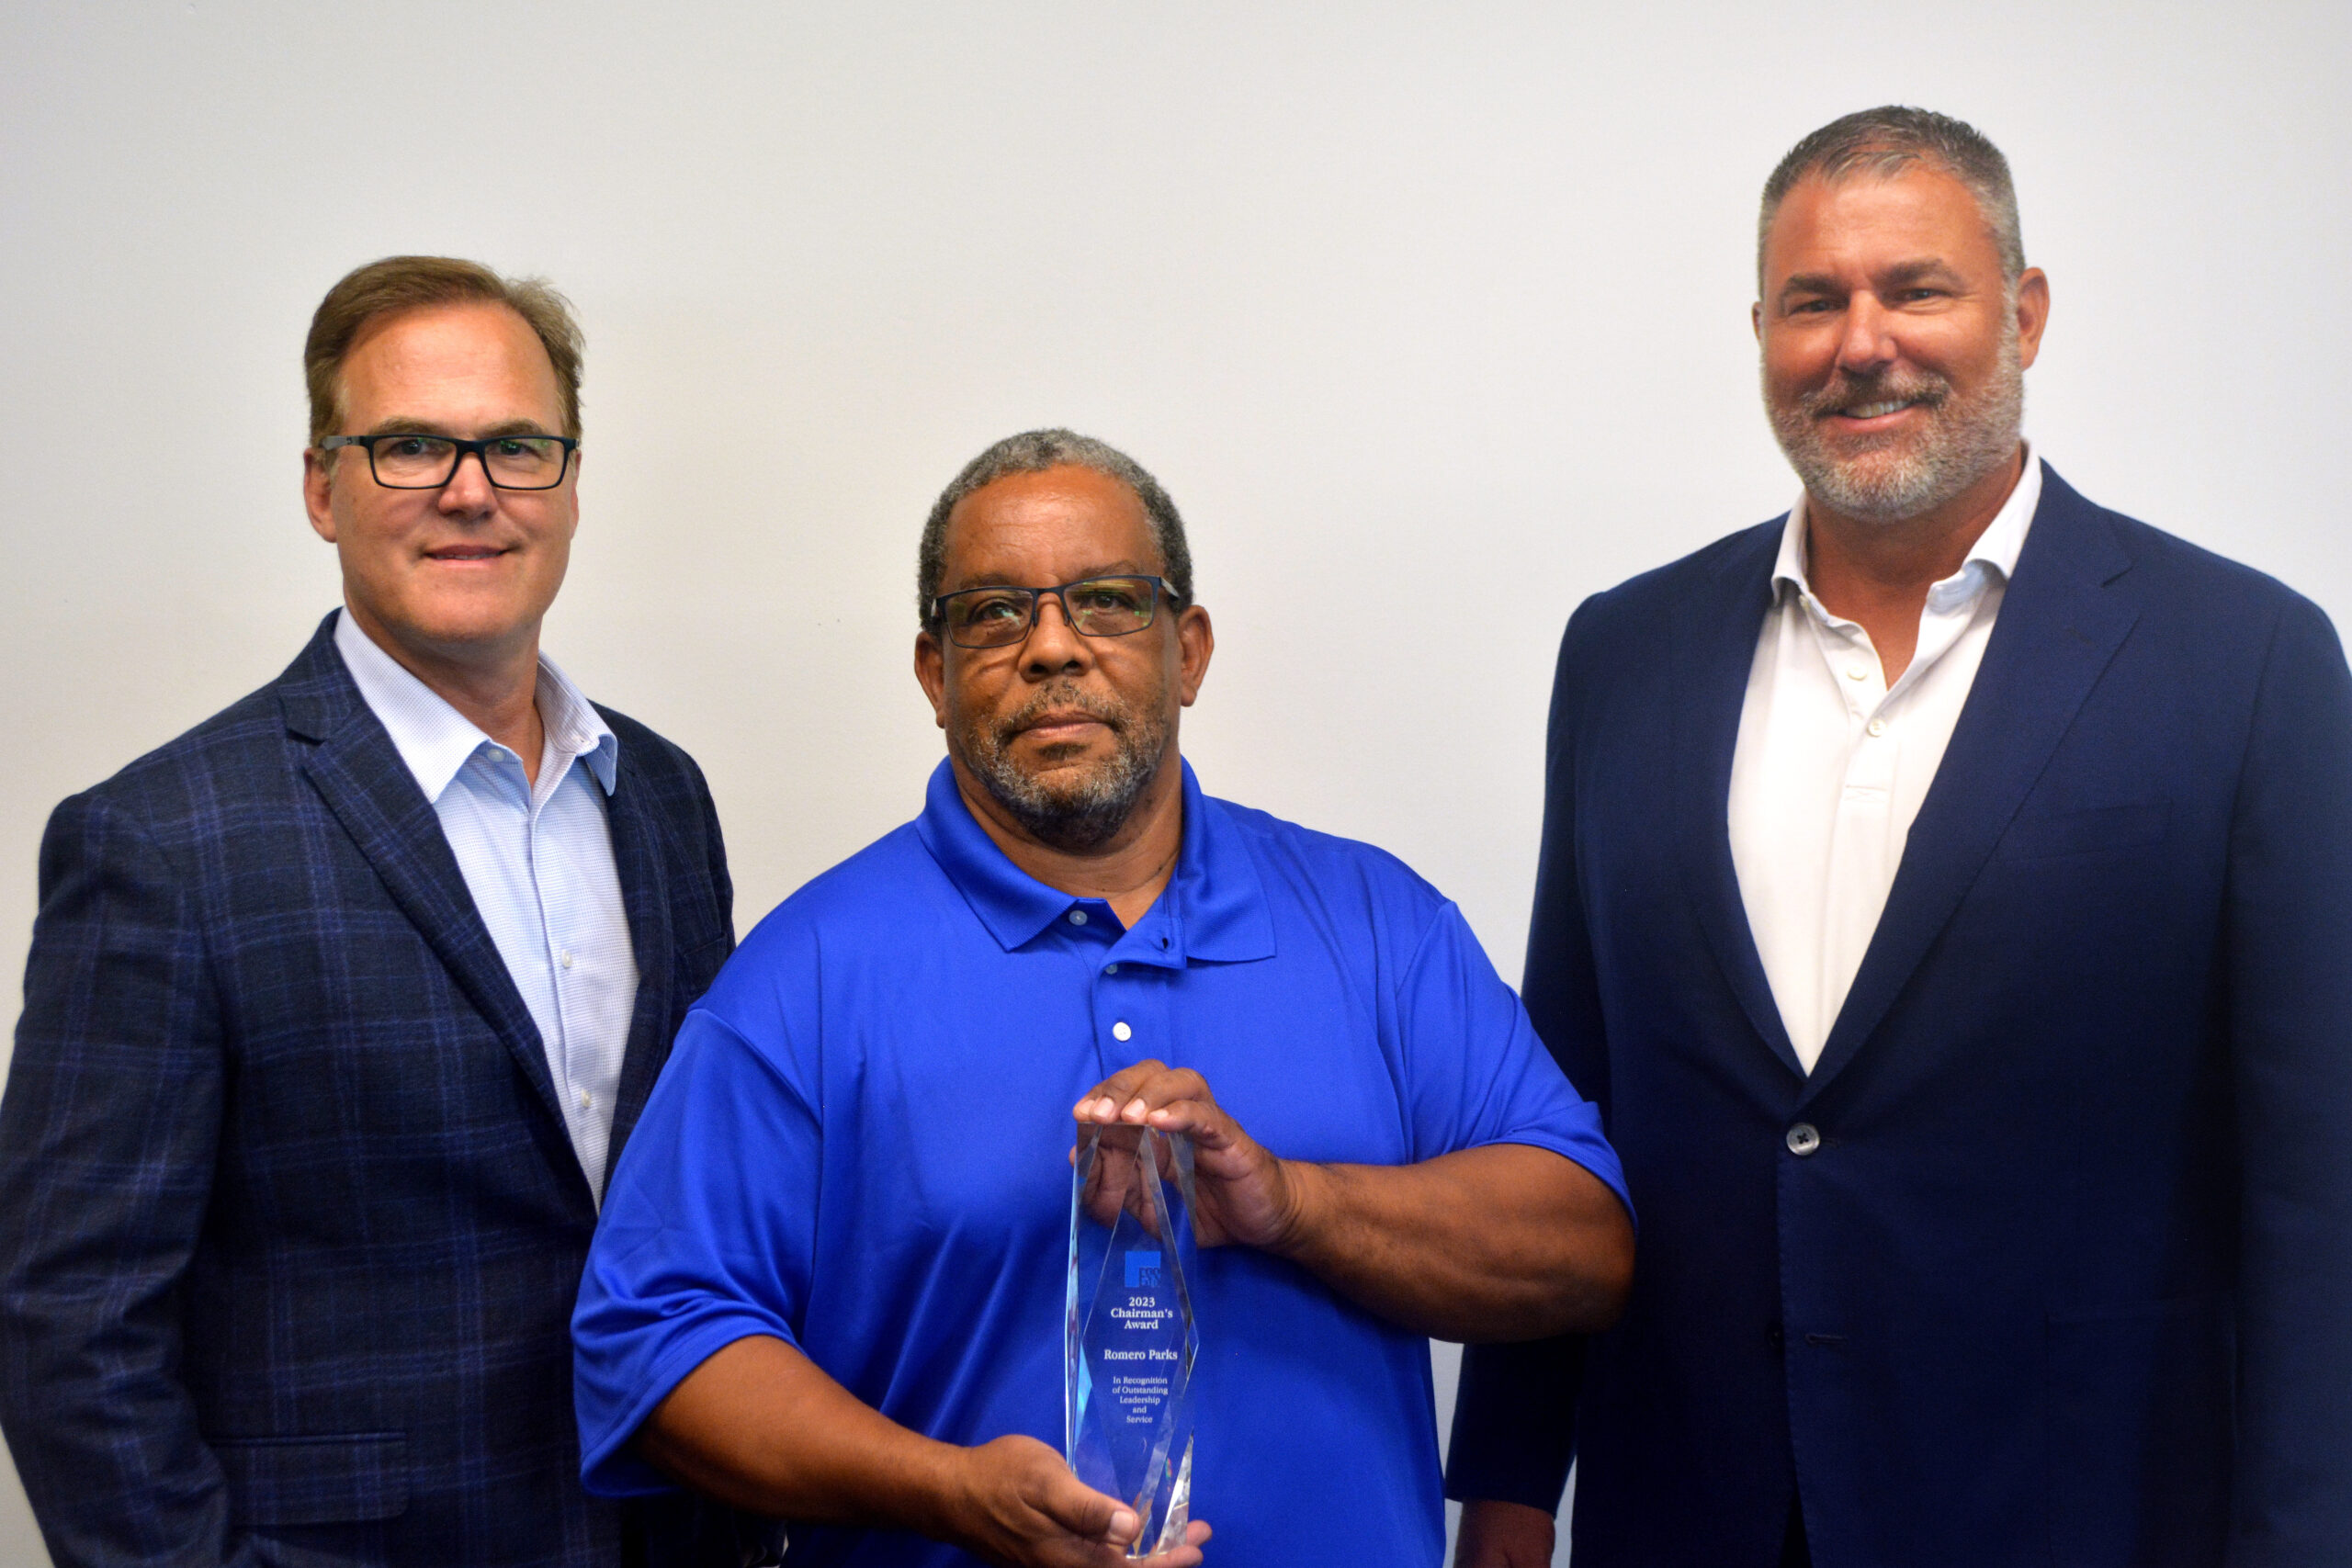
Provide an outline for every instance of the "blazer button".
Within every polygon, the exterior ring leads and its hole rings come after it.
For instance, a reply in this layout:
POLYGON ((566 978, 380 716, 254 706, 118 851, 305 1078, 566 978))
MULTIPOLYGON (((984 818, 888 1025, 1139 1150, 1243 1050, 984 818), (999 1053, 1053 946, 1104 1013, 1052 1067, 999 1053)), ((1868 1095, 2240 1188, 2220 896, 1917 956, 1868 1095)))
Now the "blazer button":
POLYGON ((1791 1153, 1799 1156, 1807 1156, 1816 1151, 1822 1141, 1818 1131, 1811 1123, 1800 1122, 1789 1128, 1785 1136, 1785 1144, 1791 1153))

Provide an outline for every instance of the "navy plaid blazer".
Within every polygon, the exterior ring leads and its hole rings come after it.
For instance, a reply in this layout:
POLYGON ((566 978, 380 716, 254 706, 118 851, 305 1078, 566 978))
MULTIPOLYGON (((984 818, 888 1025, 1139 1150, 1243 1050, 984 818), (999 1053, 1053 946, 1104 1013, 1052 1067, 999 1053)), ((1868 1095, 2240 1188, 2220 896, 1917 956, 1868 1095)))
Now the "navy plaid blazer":
MULTIPOLYGON (((695 1506, 675 1501, 639 1518, 580 1487, 568 1324, 597 1210, 565 1131, 537 1028, 474 906, 435 813, 332 646, 333 615, 279 679, 55 810, 40 850, 40 900, 0 1135, 0 1417, 50 1549, 60 1564, 620 1563, 741 1560, 694 1530, 695 1506)), ((732 950, 731 890, 711 797, 687 754, 621 714, 603 712, 621 743, 608 819, 640 981, 611 1134, 616 1161, 684 1015, 732 950)))

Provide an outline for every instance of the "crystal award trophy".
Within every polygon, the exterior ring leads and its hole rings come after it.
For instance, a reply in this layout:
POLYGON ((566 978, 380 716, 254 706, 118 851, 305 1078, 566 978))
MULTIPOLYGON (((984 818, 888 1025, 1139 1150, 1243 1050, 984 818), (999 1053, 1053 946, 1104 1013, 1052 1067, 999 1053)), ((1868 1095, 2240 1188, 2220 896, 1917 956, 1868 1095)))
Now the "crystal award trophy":
POLYGON ((1066 1459, 1080 1481, 1133 1508, 1142 1524, 1128 1555, 1140 1558, 1182 1545, 1189 1519, 1193 1425, 1189 1385, 1199 1346, 1192 1292, 1198 1277, 1193 1230, 1193 1151, 1190 1140, 1138 1126, 1083 1124, 1079 1131, 1074 1165, 1065 1345, 1066 1459))

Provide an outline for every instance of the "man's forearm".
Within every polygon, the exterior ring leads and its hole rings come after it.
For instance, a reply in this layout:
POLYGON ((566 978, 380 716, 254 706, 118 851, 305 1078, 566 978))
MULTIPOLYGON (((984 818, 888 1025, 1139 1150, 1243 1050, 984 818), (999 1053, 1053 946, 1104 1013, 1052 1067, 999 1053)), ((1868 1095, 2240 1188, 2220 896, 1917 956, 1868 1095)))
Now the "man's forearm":
MULTIPOLYGON (((969 1449, 934 1440, 899 1426, 851 1394, 798 1350, 777 1338, 759 1337, 736 1341, 711 1356, 678 1385, 646 1421, 636 1442, 644 1460, 694 1487, 739 1506, 799 1522, 908 1530, 956 1545, 990 1562, 1064 1568, 1115 1568, 1141 1529, 1136 1511, 1079 1482, 1055 1450, 1028 1436, 1008 1435, 969 1449)), ((1153 1568, 1196 1568, 1209 1527, 1195 1518, 1181 1545, 1148 1560, 1153 1568)))
POLYGON ((727 1345, 690 1373, 646 1420, 636 1443, 644 1460, 693 1487, 734 1506, 774 1517, 816 1524, 888 1527, 938 1536, 946 1528, 955 1449, 898 1425, 851 1394, 798 1350, 776 1338, 755 1336, 727 1345))
POLYGON ((1513 1340, 1605 1327, 1621 1310, 1631 1280, 1634 1237, 1626 1210, 1605 1184, 1563 1156, 1530 1145, 1501 1144, 1455 1153, 1408 1167, 1283 1163, 1283 1174, 1296 1196, 1291 1224, 1265 1248, 1297 1262, 1354 1302, 1410 1330, 1451 1340, 1513 1340))

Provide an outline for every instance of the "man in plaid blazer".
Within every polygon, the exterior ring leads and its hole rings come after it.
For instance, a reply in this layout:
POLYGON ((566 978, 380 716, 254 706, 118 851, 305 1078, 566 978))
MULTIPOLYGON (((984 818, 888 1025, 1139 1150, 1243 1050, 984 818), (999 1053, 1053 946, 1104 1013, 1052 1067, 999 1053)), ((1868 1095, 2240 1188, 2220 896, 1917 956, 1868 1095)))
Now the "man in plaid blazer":
POLYGON ((280 678, 55 811, 41 849, 40 909, 0 1128, 0 1419, 51 1551, 60 1564, 606 1564, 745 1561, 729 1518, 624 1513, 580 1490, 568 1323, 603 1186, 686 1010, 731 952, 731 892, 711 797, 690 758, 639 724, 588 705, 537 648, 575 526, 578 333, 560 296, 461 262, 408 256, 361 267, 327 296, 311 332, 312 434, 304 489, 314 527, 338 547, 346 600, 280 678))

